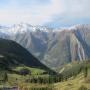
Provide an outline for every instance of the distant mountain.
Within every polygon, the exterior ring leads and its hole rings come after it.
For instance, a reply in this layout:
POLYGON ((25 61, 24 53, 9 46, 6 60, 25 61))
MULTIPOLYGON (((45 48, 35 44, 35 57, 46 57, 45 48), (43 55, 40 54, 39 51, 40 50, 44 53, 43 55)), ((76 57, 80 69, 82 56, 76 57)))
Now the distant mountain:
POLYGON ((90 25, 78 25, 73 27, 72 27, 68 29, 63 29, 62 31, 58 30, 54 32, 51 33, 51 37, 49 38, 49 42, 48 47, 49 45, 47 52, 44 57, 44 62, 48 64, 48 66, 53 67, 57 67, 55 68, 61 67, 59 66, 69 62, 75 61, 78 60, 76 61, 81 61, 88 60, 90 57, 90 25))
POLYGON ((15 41, 24 47, 30 52, 34 55, 45 64, 50 67, 53 68, 57 68, 66 63, 71 62, 75 60, 81 61, 88 60, 86 59, 90 58, 90 25, 76 25, 72 27, 68 28, 52 29, 46 27, 40 26, 32 26, 28 24, 20 24, 10 27, 6 27, 2 28, 1 26, 0 31, 0 37, 2 38, 9 39, 15 41))
POLYGON ((31 54, 24 48, 20 45, 13 41, 9 40, 1 39, 0 37, 0 70, 3 66, 3 68, 10 69, 17 67, 22 65, 25 66, 33 68, 45 70, 48 74, 48 72, 53 73, 55 73, 39 61, 38 60, 37 58, 36 58, 31 54))
POLYGON ((4 28, 0 28, 0 35, 1 33, 0 37, 6 39, 12 40, 15 41, 24 47, 33 54, 38 57, 42 58, 45 53, 46 49, 47 51, 47 47, 48 33, 49 29, 45 27, 39 26, 32 26, 28 24, 17 24, 19 25, 15 25, 11 27, 4 28))

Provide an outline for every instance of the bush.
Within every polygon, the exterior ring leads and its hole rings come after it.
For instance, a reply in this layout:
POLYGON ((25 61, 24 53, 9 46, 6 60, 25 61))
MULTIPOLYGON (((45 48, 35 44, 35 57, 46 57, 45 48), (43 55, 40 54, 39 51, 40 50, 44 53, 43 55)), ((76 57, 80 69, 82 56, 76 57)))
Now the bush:
POLYGON ((7 71, 1 71, 0 74, 0 82, 4 82, 8 81, 8 76, 6 72, 7 71))
POLYGON ((79 89, 80 90, 88 90, 86 87, 82 85, 79 89))
POLYGON ((28 74, 31 74, 30 70, 26 68, 22 68, 19 72, 20 75, 24 75, 24 76, 28 74))

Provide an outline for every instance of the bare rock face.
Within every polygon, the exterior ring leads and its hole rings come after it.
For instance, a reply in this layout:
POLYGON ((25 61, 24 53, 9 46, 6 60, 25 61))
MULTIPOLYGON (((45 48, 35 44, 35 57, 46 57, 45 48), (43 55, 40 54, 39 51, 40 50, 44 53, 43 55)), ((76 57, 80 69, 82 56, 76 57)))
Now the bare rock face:
POLYGON ((70 37, 70 48, 71 56, 71 60, 78 60, 82 61, 86 59, 86 57, 84 49, 82 45, 78 39, 73 32, 70 37))

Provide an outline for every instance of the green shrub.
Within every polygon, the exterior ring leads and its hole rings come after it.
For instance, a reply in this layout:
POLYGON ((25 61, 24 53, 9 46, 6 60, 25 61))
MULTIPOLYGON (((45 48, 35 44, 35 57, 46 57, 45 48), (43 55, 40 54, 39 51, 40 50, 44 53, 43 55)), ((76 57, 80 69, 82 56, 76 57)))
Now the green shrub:
POLYGON ((86 87, 82 85, 79 89, 80 90, 88 90, 86 87))
POLYGON ((31 74, 30 70, 26 68, 22 68, 19 72, 20 75, 26 75, 31 74))

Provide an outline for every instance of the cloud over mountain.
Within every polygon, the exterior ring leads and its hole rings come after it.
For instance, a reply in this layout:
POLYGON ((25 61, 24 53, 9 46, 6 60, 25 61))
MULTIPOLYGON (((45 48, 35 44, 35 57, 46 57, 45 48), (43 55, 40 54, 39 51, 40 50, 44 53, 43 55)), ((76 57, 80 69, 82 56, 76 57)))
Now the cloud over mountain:
POLYGON ((44 24, 48 25, 48 22, 51 26, 51 22, 53 24, 56 24, 63 25, 63 26, 67 24, 68 25, 74 23, 72 24, 85 23, 90 23, 90 5, 89 7, 90 0, 67 0, 69 1, 65 0, 2 0, 4 1, 0 1, 0 23, 3 24, 10 24, 14 23, 27 22, 34 25, 40 24, 44 24))

